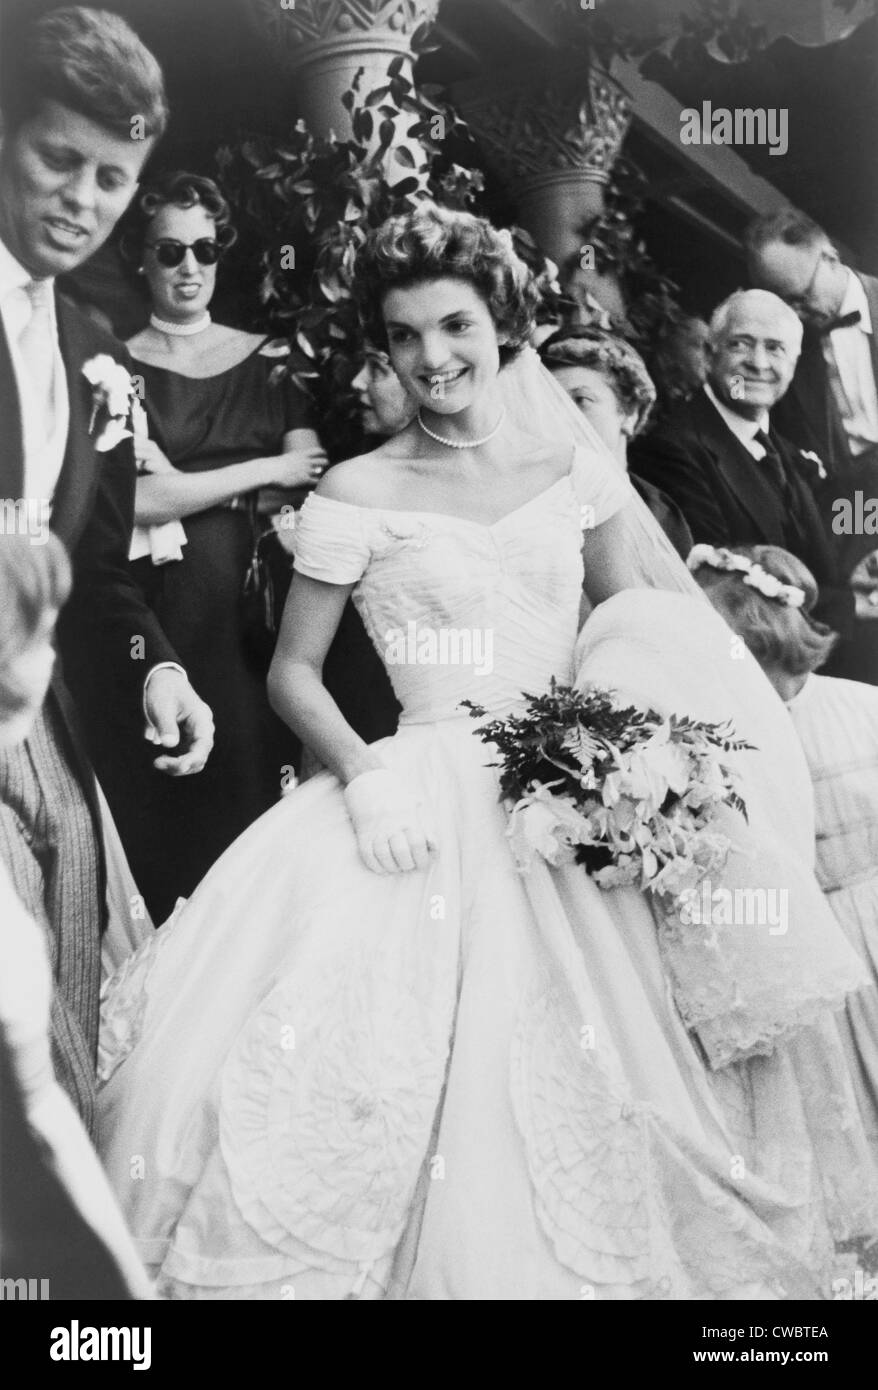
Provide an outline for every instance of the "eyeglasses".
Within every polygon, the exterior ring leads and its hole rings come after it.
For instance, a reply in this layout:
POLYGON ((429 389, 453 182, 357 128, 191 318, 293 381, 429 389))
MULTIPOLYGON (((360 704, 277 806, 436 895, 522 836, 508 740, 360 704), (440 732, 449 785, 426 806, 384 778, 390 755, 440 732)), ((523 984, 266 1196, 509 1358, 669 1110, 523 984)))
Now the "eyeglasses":
POLYGON ((787 304, 794 309, 804 308, 808 307, 821 265, 827 257, 825 251, 820 251, 809 281, 805 288, 799 293, 784 296, 787 304))
POLYGON ((202 265, 216 265, 222 249, 214 238, 201 238, 188 245, 173 239, 161 239, 154 242, 146 242, 145 245, 155 251, 156 259, 160 265, 169 268, 177 267, 182 263, 188 250, 192 250, 197 262, 202 265))

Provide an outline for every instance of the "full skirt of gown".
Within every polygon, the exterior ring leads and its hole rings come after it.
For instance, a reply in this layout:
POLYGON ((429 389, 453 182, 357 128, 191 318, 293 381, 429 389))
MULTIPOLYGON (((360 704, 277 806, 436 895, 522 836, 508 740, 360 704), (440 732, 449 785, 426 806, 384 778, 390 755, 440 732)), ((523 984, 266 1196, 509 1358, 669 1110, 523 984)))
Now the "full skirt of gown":
MULTIPOLYGON (((338 781, 322 772, 258 820, 219 861, 176 920, 126 963, 108 993, 102 1034, 101 1152, 144 1262, 166 1298, 427 1299, 505 1300, 818 1298, 826 1295, 835 1242, 875 1229, 875 1190, 834 1015, 824 1008, 773 1048, 713 1071, 675 1008, 649 900, 633 887, 602 892, 578 866, 515 871, 489 750, 474 737, 470 718, 408 724, 378 746, 382 761, 430 803, 440 847, 426 871, 377 876, 361 863, 338 781)), ((672 678, 672 696, 685 701, 686 683, 672 678)), ((656 631, 648 616, 630 619, 636 628, 656 631)))

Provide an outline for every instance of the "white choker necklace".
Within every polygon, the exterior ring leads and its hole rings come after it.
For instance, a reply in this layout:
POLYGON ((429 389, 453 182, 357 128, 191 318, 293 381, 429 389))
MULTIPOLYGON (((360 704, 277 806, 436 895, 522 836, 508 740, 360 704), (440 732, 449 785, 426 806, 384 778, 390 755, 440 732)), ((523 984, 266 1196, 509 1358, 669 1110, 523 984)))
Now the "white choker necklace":
POLYGON ((498 421, 494 428, 486 435, 478 439, 457 441, 448 439, 432 431, 423 421, 420 408, 417 413, 417 420, 420 427, 429 437, 447 447, 460 450, 470 448, 477 448, 493 439, 499 432, 506 418, 506 411, 503 407, 498 421))
POLYGON ((151 313, 149 320, 150 326, 162 333, 172 336, 190 336, 204 331, 211 324, 211 314, 206 310, 204 315, 195 322, 187 323, 178 323, 166 321, 151 313))

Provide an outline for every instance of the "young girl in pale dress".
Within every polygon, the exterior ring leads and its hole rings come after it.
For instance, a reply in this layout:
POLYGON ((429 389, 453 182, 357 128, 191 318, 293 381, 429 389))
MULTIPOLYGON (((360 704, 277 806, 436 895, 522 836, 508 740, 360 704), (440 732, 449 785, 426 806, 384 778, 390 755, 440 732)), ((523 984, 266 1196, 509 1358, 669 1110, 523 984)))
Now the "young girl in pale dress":
MULTIPOLYGON (((878 689, 868 684, 816 674, 837 641, 835 635, 810 617, 817 595, 817 583, 802 561, 777 546, 752 546, 725 552, 699 545, 689 562, 712 602, 747 645, 786 704, 804 749, 814 788, 816 819, 816 868, 819 881, 840 924, 878 982, 878 689), (732 570, 716 567, 730 563, 725 554, 756 568, 732 570)), ((872 988, 850 995, 847 1004, 847 1041, 863 1119, 873 1147, 878 1153, 878 989, 872 988)))

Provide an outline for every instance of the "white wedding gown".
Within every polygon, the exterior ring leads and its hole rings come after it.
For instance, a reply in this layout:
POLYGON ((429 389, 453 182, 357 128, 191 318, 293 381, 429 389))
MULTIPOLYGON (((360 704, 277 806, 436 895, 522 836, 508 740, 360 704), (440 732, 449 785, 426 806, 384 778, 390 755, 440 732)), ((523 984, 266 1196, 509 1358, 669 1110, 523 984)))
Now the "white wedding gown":
MULTIPOLYGON (((603 893, 577 868, 515 872, 490 754, 459 702, 468 697, 497 714, 556 678, 571 681, 582 580, 580 517, 587 503, 599 524, 627 499, 627 482, 595 470, 579 451, 569 475, 492 526, 439 514, 366 509, 312 495, 299 521, 296 568, 327 582, 357 583, 355 601, 380 652, 392 630, 457 629, 493 634, 492 670, 452 664, 394 664, 389 669, 404 711, 398 734, 378 745, 384 764, 420 791, 438 826, 439 851, 426 871, 377 876, 361 863, 337 779, 325 771, 282 800, 226 851, 177 918, 125 964, 108 991, 103 1031, 102 1155, 143 1259, 168 1298, 691 1299, 818 1297, 836 1239, 866 1230, 874 1219, 865 1148, 831 1015, 801 1029, 805 1058, 787 1046, 711 1073, 673 1006, 649 902, 632 888, 603 893)), ((859 977, 838 931, 825 949, 825 999, 837 1003, 859 977)), ((680 712, 699 688, 699 670, 679 670, 667 661, 680 712)), ((644 592, 630 591, 598 609, 590 623, 613 604, 635 629, 644 592)), ((721 623, 697 598, 666 595, 694 623, 721 623)))

